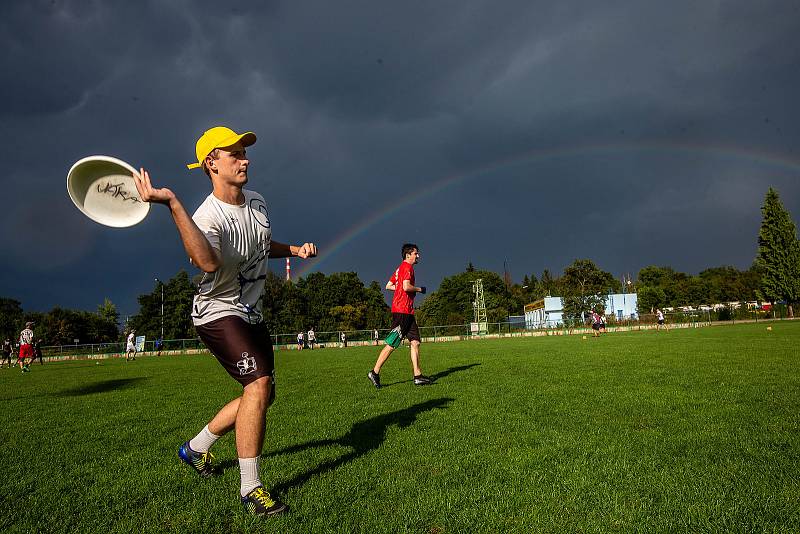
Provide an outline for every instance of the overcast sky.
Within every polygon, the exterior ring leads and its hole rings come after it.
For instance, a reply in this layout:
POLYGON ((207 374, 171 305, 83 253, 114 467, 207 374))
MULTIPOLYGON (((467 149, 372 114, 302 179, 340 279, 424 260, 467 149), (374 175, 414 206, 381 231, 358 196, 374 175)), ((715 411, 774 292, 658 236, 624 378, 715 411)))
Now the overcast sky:
MULTIPOLYGON (((207 177, 184 166, 194 159, 194 144, 205 129, 217 125, 256 132, 259 141, 250 150, 250 187, 266 197, 275 240, 293 243, 314 240, 322 254, 311 264, 293 263, 294 273, 356 271, 363 280, 384 282, 399 262, 402 242, 417 242, 422 253, 416 279, 433 290, 443 277, 463 271, 467 263, 501 273, 506 260, 515 281, 546 268, 557 274, 576 258, 589 258, 618 277, 655 263, 691 273, 720 264, 748 268, 756 252, 760 210, 768 186, 775 187, 796 221, 800 218, 800 4, 796 1, 443 1, 238 2, 232 9, 223 2, 7 0, 0 4, 0 127, 4 201, 0 216, 0 295, 21 300, 24 309, 46 311, 55 306, 93 310, 108 296, 123 314, 137 313, 136 297, 185 268, 192 272, 166 208, 155 206, 142 224, 128 229, 105 228, 83 216, 67 197, 64 177, 74 161, 91 154, 108 154, 150 170, 155 184, 172 188, 192 212, 210 192, 207 177)), ((282 260, 271 263, 274 270, 283 272, 282 260)))

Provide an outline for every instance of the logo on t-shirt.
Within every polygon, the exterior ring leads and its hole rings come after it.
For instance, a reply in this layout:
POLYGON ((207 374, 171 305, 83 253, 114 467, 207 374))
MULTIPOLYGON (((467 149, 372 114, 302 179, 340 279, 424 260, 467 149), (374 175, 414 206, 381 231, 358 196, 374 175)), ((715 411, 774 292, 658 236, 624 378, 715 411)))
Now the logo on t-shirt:
POLYGON ((269 218, 266 206, 263 200, 259 198, 252 198, 250 201, 250 208, 252 211, 254 220, 260 225, 265 228, 270 228, 271 224, 269 218))
POLYGON ((249 374, 257 370, 257 366, 255 358, 249 356, 249 352, 243 352, 240 361, 237 362, 237 366, 240 372, 240 375, 244 375, 249 374))

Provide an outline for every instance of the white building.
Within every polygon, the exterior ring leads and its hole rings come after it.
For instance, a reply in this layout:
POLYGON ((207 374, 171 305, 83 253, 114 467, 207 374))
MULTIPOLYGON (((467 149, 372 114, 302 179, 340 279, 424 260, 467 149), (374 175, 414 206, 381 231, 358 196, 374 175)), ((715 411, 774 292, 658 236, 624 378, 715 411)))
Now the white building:
MULTIPOLYGON (((526 328, 530 329, 543 328, 555 328, 563 323, 563 301, 561 297, 546 297, 524 306, 526 328)), ((604 297, 605 316, 612 316, 619 321, 638 318, 637 306, 638 300, 636 292, 625 294, 611 294, 604 297)))
POLYGON ((561 297, 547 297, 529 304, 524 307, 525 323, 527 329, 548 328, 556 327, 562 323, 563 305, 561 297))
POLYGON ((606 296, 604 304, 605 312, 606 316, 613 315, 615 319, 620 321, 630 319, 638 319, 638 313, 637 308, 638 300, 637 293, 628 293, 626 294, 611 294, 606 296))

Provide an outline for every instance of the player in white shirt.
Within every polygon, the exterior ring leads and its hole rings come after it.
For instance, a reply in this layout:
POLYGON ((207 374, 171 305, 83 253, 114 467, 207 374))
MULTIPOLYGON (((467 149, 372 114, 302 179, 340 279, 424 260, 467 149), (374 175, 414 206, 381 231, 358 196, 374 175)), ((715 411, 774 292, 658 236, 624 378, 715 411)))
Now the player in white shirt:
POLYGON ((312 243, 295 246, 273 241, 270 221, 264 198, 258 193, 243 189, 248 180, 249 160, 244 149, 257 141, 252 131, 241 135, 225 127, 216 127, 206 131, 196 143, 197 163, 189 164, 188 168, 202 168, 211 181, 213 190, 191 218, 171 189, 152 187, 148 172, 142 168, 136 181, 141 200, 166 205, 169 209, 191 262, 204 272, 193 306, 192 319, 200 338, 230 375, 243 386, 242 395, 226 404, 196 437, 180 446, 179 457, 203 476, 217 474, 209 448, 223 435, 235 429, 241 478, 240 495, 246 511, 256 515, 271 515, 283 512, 288 508, 278 498, 270 495, 260 482, 258 466, 264 439, 266 411, 274 398, 274 355, 269 332, 264 324, 261 309, 268 258, 300 257, 309 258, 316 255, 316 246, 312 243))
POLYGON ((312 351, 314 349, 314 345, 316 341, 315 337, 315 333, 312 327, 307 333, 307 338, 309 347, 312 351))
POLYGON ((668 326, 666 325, 665 318, 663 311, 657 307, 656 311, 657 323, 656 327, 657 331, 661 329, 662 327, 666 330, 669 330, 668 326))
POLYGON ((126 361, 135 360, 136 353, 137 353, 135 341, 135 330, 132 330, 127 337, 126 352, 126 361))
POLYGON ((22 330, 18 341, 19 345, 18 363, 22 372, 30 372, 30 367, 29 366, 32 361, 34 356, 33 343, 34 334, 32 330, 33 322, 27 322, 24 329, 22 330), (26 359, 30 360, 26 364, 26 359))

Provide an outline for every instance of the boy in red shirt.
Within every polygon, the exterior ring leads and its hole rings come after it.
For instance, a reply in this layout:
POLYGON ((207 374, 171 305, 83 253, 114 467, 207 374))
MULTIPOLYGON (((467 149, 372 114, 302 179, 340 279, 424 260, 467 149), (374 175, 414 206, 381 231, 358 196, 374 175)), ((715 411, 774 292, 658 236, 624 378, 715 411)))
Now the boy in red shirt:
POLYGON ((417 293, 425 293, 427 288, 415 286, 414 265, 418 263, 420 256, 418 248, 415 244, 407 243, 402 246, 403 261, 394 273, 386 285, 386 289, 395 291, 391 307, 392 315, 392 332, 387 336, 386 343, 379 356, 373 369, 368 374, 368 378, 376 388, 381 388, 379 372, 382 366, 393 352, 401 343, 403 338, 407 338, 410 343, 410 353, 415 385, 427 385, 433 383, 430 378, 422 374, 419 363, 419 349, 421 338, 414 314, 413 301, 417 293))

